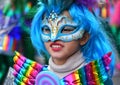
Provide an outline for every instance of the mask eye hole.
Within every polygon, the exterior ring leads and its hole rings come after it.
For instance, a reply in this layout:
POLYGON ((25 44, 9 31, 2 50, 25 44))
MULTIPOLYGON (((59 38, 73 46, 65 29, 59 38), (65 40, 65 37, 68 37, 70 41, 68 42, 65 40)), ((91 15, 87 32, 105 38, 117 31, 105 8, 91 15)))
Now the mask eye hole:
POLYGON ((45 34, 49 34, 50 32, 50 30, 48 26, 44 26, 42 29, 42 32, 45 34))
POLYGON ((61 33, 66 34, 72 33, 76 28, 77 27, 70 26, 66 26, 62 29, 61 33))

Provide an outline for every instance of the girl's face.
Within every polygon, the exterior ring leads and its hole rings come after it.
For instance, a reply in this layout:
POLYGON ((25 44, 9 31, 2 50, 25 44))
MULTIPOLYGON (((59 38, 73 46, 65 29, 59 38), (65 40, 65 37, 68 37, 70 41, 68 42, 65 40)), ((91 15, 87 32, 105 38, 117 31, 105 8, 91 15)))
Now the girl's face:
MULTIPOLYGON (((66 11, 65 10, 62 14, 62 16, 66 16, 64 20, 64 18, 59 20, 57 24, 51 23, 51 21, 45 25, 44 26, 45 23, 42 24, 44 25, 43 29, 43 36, 47 36, 50 34, 48 33, 51 33, 52 38, 51 36, 51 38, 49 37, 45 39, 45 40, 48 39, 47 41, 44 41, 44 39, 43 37, 44 44, 47 50, 51 56, 54 62, 54 63, 59 64, 64 64, 69 57, 75 53, 80 49, 80 39, 83 35, 84 31, 80 30, 78 32, 76 31, 73 33, 72 33, 75 29, 74 25, 75 26, 74 22, 67 20, 66 22, 66 19, 70 19, 72 20, 68 12, 66 11), (68 26, 63 29, 62 28, 62 32, 66 34, 65 38, 63 38, 63 40, 56 38, 58 39, 55 39, 56 36, 58 32, 59 29, 60 31, 59 27, 60 27, 62 23, 63 26, 67 23, 69 22, 69 27, 68 26), (53 30, 51 30, 53 32, 50 32, 50 31, 50 29, 49 31, 47 26, 46 28, 46 25, 50 27, 53 30), (71 41, 67 41, 67 39, 71 39, 69 40, 71 41), (68 38, 67 37, 67 36, 71 36, 68 38), (71 22, 72 25, 70 25, 71 22), (58 30, 55 30, 57 29, 58 27, 58 30), (54 27, 55 29, 53 29, 54 27), (54 38, 55 40, 53 40, 54 38), (55 34, 55 37, 54 36, 55 34), (70 38, 71 37, 73 38, 70 38)), ((43 20, 44 21, 42 22, 46 22, 46 18, 45 21, 43 20)))

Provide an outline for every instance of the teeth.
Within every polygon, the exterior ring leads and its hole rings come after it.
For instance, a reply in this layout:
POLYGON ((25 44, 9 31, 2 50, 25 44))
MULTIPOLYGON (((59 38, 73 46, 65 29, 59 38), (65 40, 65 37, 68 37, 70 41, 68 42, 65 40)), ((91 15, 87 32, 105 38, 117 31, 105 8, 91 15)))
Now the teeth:
POLYGON ((62 46, 58 45, 52 45, 53 48, 60 48, 62 46))

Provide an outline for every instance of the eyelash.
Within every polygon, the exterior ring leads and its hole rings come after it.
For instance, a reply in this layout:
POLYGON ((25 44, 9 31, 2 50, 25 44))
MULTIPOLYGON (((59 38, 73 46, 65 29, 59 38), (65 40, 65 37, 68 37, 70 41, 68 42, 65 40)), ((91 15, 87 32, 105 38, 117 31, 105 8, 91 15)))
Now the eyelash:
MULTIPOLYGON (((76 29, 76 27, 66 26, 63 28, 62 27, 61 33, 66 34, 68 34, 72 32, 76 29)), ((50 32, 50 28, 48 26, 44 26, 42 29, 43 33, 45 34, 49 34, 50 32)))
POLYGON ((43 33, 45 34, 49 34, 50 32, 50 30, 48 26, 44 26, 42 29, 43 33))
POLYGON ((70 33, 74 31, 76 27, 65 26, 62 30, 61 33, 66 34, 70 33))

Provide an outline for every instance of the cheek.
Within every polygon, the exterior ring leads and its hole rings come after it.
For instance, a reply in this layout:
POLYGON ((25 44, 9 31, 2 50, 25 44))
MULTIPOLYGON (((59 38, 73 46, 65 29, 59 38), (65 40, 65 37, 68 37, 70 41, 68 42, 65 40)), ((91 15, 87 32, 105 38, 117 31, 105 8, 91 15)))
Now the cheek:
POLYGON ((80 47, 79 43, 68 43, 70 44, 66 44, 65 48, 62 52, 66 55, 64 56, 70 56, 76 52, 80 49, 80 47))
POLYGON ((74 50, 72 51, 77 50, 81 47, 80 46, 79 42, 72 42, 68 44, 66 44, 67 48, 67 50, 74 50))
POLYGON ((46 49, 49 50, 49 43, 44 43, 46 49))

